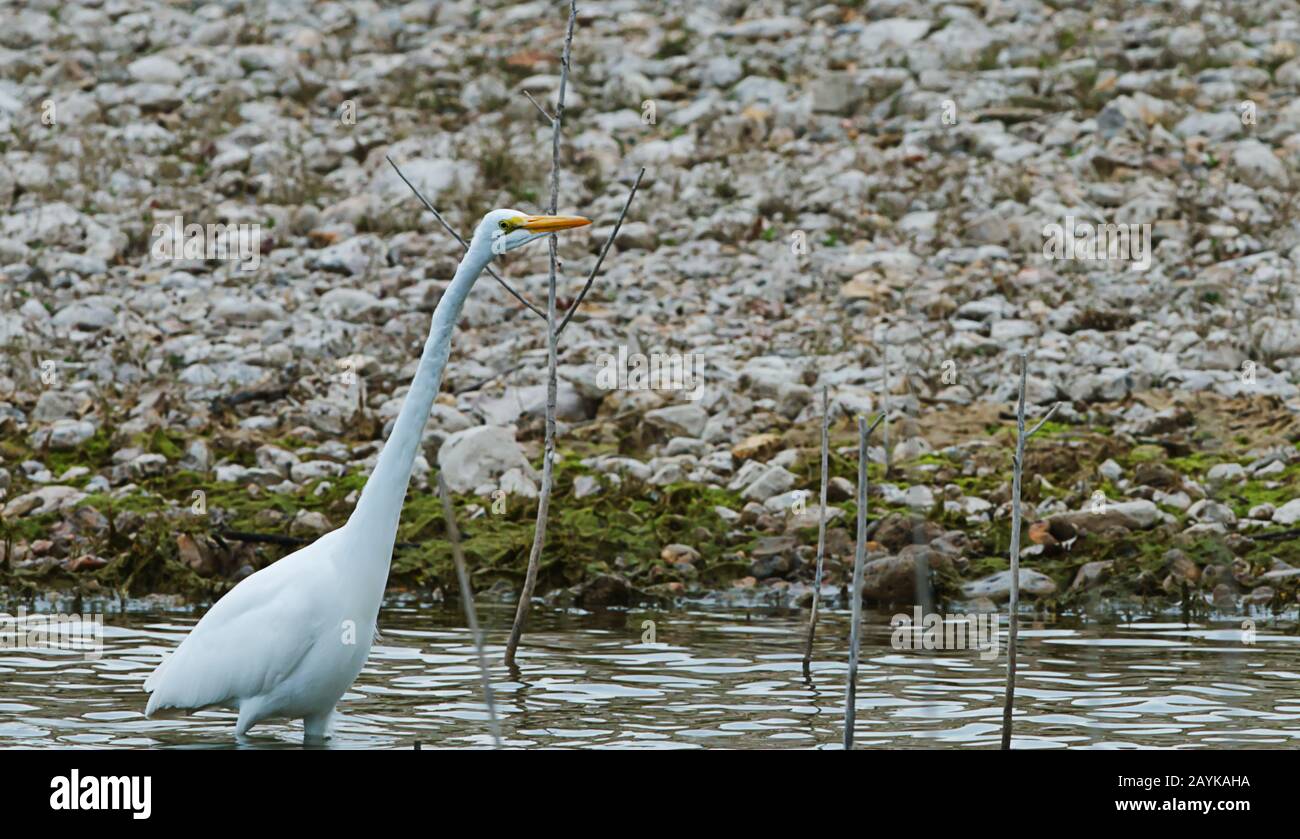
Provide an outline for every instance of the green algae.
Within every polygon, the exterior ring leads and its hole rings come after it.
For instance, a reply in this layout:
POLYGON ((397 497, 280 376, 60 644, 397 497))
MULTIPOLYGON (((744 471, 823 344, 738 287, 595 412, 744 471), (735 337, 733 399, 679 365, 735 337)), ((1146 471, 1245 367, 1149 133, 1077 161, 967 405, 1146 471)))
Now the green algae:
MULTIPOLYGON (((320 512, 336 527, 346 520, 367 477, 360 474, 317 480, 292 493, 215 480, 194 471, 172 468, 160 475, 139 477, 127 492, 95 493, 81 501, 109 519, 107 533, 90 538, 92 552, 111 560, 101 569, 68 572, 51 562, 34 571, 0 570, 10 586, 99 588, 131 594, 178 593, 197 598, 217 597, 234 582, 223 576, 203 577, 181 559, 177 539, 182 533, 240 552, 238 562, 261 568, 295 549, 293 544, 243 544, 221 536, 233 530, 289 538, 291 522, 300 511, 320 512), (194 513, 195 498, 202 498, 202 512, 194 513)), ((645 590, 669 583, 720 588, 749 573, 749 554, 766 533, 727 523, 714 507, 741 511, 746 502, 737 493, 713 486, 682 484, 656 487, 628 478, 618 483, 581 465, 581 457, 625 449, 619 442, 576 440, 556 464, 555 495, 541 566, 539 592, 571 586, 600 573, 620 573, 645 590), (659 554, 670 543, 690 544, 701 555, 695 563, 672 565, 659 554), (582 499, 573 496, 576 477, 596 476, 602 491, 582 499)), ((1058 585, 1058 594, 1043 601, 1053 608, 1096 604, 1098 596, 1124 598, 1155 596, 1173 541, 1146 531, 1122 539, 1082 538, 1069 550, 1025 557, 1025 566, 1049 575, 1058 585), (1115 559, 1115 574, 1098 589, 1076 592, 1069 588, 1082 565, 1097 559, 1115 559)), ((1108 455, 1129 466, 1154 458, 1200 479, 1216 463, 1238 462, 1230 452, 1201 452, 1169 459, 1161 446, 1137 446, 1121 452, 1116 439, 1088 430, 1050 423, 1028 453, 1026 474, 1047 477, 1052 488, 1026 479, 1023 497, 1033 503, 1051 497, 1077 503, 1077 488, 1065 488, 1082 477, 1110 498, 1125 497, 1117 486, 1095 475, 1096 463, 1108 455)), ((532 543, 537 501, 510 496, 502 507, 492 499, 458 495, 455 506, 476 589, 520 583, 532 543)), ((411 487, 401 517, 389 584, 424 590, 454 588, 454 570, 439 499, 431 492, 411 487)), ((934 451, 894 465, 868 464, 872 484, 888 481, 905 490, 914 483, 957 485, 967 495, 987 497, 1003 491, 1010 478, 1010 447, 989 447, 961 453, 934 451)), ((935 570, 935 590, 942 598, 959 597, 962 582, 1006 570, 1010 536, 1007 519, 971 526, 962 513, 946 511, 939 497, 927 518, 969 535, 972 561, 935 570)), ((112 452, 124 443, 178 461, 192 438, 159 428, 124 441, 105 428, 72 452, 34 452, 21 441, 0 440, 6 460, 42 459, 57 474, 75 465, 102 471, 112 467, 112 452)), ((1243 516, 1252 505, 1290 501, 1300 483, 1300 464, 1271 477, 1219 488, 1213 495, 1243 516)), ((0 522, 0 544, 44 538, 65 514, 50 513, 0 522)), ((1260 541, 1242 552, 1256 573, 1267 570, 1274 558, 1300 565, 1300 541, 1260 541)), ((257 442, 218 434, 204 437, 216 462, 253 464, 257 442)), ((830 475, 855 481, 857 467, 849 423, 834 429, 830 475)), ((1218 537, 1206 535, 1177 544, 1199 566, 1230 564, 1234 558, 1218 537)), ((815 494, 819 479, 819 453, 801 440, 800 456, 791 467, 798 487, 815 494)), ((916 513, 877 498, 870 503, 872 521, 894 513, 916 513)), ((839 525, 851 530, 857 507, 851 500, 832 503, 846 513, 839 525)), ((274 441, 290 450, 311 447, 308 441, 286 436, 274 441)), ((815 526, 794 532, 799 545, 815 545, 815 526)), ((1165 507, 1185 527, 1185 514, 1165 507)), ((1010 441, 1007 425, 992 430, 1010 441)), ((785 437, 792 444, 799 434, 793 429, 785 437)), ((1279 598, 1295 597, 1285 585, 1279 598)), ((68 483, 84 487, 87 476, 68 483)))
MULTIPOLYGON (((659 557, 662 546, 673 543, 689 543, 701 556, 700 566, 709 570, 703 579, 723 582, 714 575, 725 552, 736 550, 727 541, 728 526, 713 509, 716 505, 738 510, 741 503, 737 494, 713 487, 683 483, 654 488, 627 479, 619 486, 604 481, 601 493, 579 500, 572 498, 573 479, 588 472, 571 458, 557 463, 552 510, 539 572, 541 590, 572 585, 590 575, 617 570, 635 577, 654 575, 661 582, 678 575, 659 557)), ((492 512, 491 500, 463 497, 457 499, 463 549, 470 560, 476 588, 502 579, 514 583, 521 580, 533 539, 537 502, 510 497, 500 512, 492 512), (482 506, 487 512, 469 519, 463 514, 466 505, 482 506)), ((397 552, 392 569, 397 579, 421 586, 448 585, 455 574, 439 501, 430 493, 408 494, 398 538, 418 546, 397 552)))
MULTIPOLYGON (((10 583, 86 584, 139 594, 163 592, 212 597, 231 583, 198 575, 178 558, 177 535, 216 538, 232 531, 287 537, 293 517, 301 510, 321 512, 336 526, 345 521, 366 479, 361 473, 315 481, 293 494, 211 480, 195 472, 178 470, 139 479, 131 491, 89 494, 79 505, 96 509, 109 520, 108 534, 91 539, 93 553, 112 559, 104 568, 74 573, 51 567, 10 583), (202 493, 202 513, 192 512, 197 493, 202 493), (129 535, 118 525, 128 519, 133 526, 129 535)), ((684 576, 658 556, 663 545, 687 542, 700 553, 701 583, 727 583, 743 564, 723 559, 741 548, 728 542, 729 527, 715 512, 716 505, 738 510, 744 504, 737 494, 715 487, 686 484, 652 487, 630 479, 618 484, 603 478, 600 493, 578 500, 573 497, 573 479, 591 472, 572 455, 557 462, 552 510, 540 569, 541 590, 572 585, 591 575, 614 571, 663 583, 684 576)), ((469 495, 454 499, 465 552, 471 563, 476 588, 501 580, 516 584, 522 577, 533 538, 537 501, 509 496, 503 505, 469 495)), ((440 502, 435 493, 411 488, 400 521, 390 583, 399 587, 434 588, 454 585, 454 569, 440 502)), ((58 512, 3 522, 0 542, 41 539, 60 519, 58 512)), ((260 545, 253 550, 259 568, 294 550, 293 545, 260 545)), ((153 445, 167 445, 155 436, 153 445)))

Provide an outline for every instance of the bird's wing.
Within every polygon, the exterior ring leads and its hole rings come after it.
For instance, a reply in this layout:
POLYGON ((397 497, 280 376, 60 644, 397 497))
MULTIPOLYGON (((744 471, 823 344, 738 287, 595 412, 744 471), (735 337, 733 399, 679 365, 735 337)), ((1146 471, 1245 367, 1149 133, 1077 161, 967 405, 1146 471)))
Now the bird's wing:
POLYGON ((172 654, 164 659, 143 685, 151 694, 145 716, 164 708, 192 709, 227 704, 233 699, 263 694, 293 672, 322 634, 319 592, 332 587, 333 564, 312 557, 320 553, 323 539, 246 578, 214 605, 172 654))

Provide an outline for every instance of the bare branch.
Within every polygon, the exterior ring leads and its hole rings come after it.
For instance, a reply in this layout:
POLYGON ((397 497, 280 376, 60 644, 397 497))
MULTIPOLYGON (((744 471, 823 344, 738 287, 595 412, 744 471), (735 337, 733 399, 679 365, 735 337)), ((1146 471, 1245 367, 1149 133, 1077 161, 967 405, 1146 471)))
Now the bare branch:
POLYGON ((1061 401, 1053 404, 1049 410, 1037 424, 1026 434, 1026 439, 1031 438, 1048 422, 1062 404, 1061 401))
MULTIPOLYGON (((515 669, 515 656, 529 612, 545 542, 552 491, 555 453, 558 350, 558 332, 556 325, 558 257, 556 237, 549 236, 549 272, 546 316, 548 361, 543 466, 535 531, 523 585, 504 656, 506 665, 515 669)), ((560 168, 560 144, 573 36, 577 13, 576 0, 570 0, 570 10, 562 55, 562 68, 552 128, 552 167, 549 213, 557 212, 560 168)))
POLYGON ((636 193, 645 171, 644 167, 640 169, 614 227, 599 253, 598 258, 590 273, 580 293, 565 315, 558 329, 558 333, 562 333, 585 298, 593 283, 602 265, 608 251, 615 239, 620 229, 636 193))
POLYGON ((540 113, 548 122, 552 123, 554 122, 554 118, 532 95, 529 91, 524 90, 523 93, 535 106, 540 113))
POLYGON ((810 667, 815 637, 824 564, 826 524, 826 509, 828 501, 829 454, 829 428, 830 418, 828 388, 823 384, 821 396, 822 409, 819 512, 818 525, 818 537, 815 575, 806 644, 802 665, 805 678, 810 678, 810 667))
POLYGON ((855 730, 856 710, 856 679, 859 660, 862 595, 867 536, 868 472, 867 468, 869 431, 865 417, 859 416, 858 421, 858 453, 856 531, 855 554, 850 594, 851 600, 851 617, 849 663, 846 685, 845 704, 845 725, 843 735, 844 750, 852 750, 855 730))
MULTIPOLYGON (((386 155, 386 159, 394 169, 398 175, 427 209, 432 213, 444 229, 448 233, 461 245, 462 249, 468 250, 468 244, 446 221, 436 208, 426 199, 409 179, 402 172, 392 158, 386 155)), ((496 273, 491 266, 487 266, 486 270, 496 281, 520 303, 526 307, 539 317, 546 317, 543 312, 527 300, 496 273)))
MULTIPOLYGON (((596 262, 589 274, 579 294, 566 313, 556 332, 557 338, 564 330, 591 288, 611 245, 616 239, 645 172, 643 167, 635 179, 626 201, 613 229, 603 245, 596 262)), ((474 382, 456 391, 458 395, 476 390, 500 377, 508 375, 521 369, 524 365, 518 364, 491 376, 474 382)))
POLYGON ((485 638, 479 627, 470 581, 447 485, 440 471, 437 477, 449 542, 451 547, 467 621, 478 658, 482 687, 489 716, 489 726, 496 749, 502 747, 500 728, 495 705, 485 650, 485 638))
POLYGON ((1017 412, 1017 436, 1015 453, 1013 457, 1012 508, 1009 560, 1010 569, 1009 624, 1007 647, 1007 665, 1001 737, 1001 750, 1011 750, 1014 701, 1017 665, 1018 623, 1020 568, 1021 490, 1024 453, 1027 436, 1025 432, 1025 412, 1027 369, 1027 353, 1021 352, 1019 356, 1019 382, 1017 412))

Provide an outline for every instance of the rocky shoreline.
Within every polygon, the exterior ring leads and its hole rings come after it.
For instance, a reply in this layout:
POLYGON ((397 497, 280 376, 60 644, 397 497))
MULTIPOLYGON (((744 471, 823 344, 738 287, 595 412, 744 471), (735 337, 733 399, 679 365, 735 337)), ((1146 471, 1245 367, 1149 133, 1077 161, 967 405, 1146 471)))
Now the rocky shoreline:
MULTIPOLYGON (((1016 358, 1028 351, 1031 415, 1065 403, 1029 449, 1025 470, 1024 596, 1038 609, 1294 610, 1300 578, 1300 307, 1294 290, 1300 245, 1300 3, 1098 4, 1084 11, 1028 0, 993 3, 665 4, 624 0, 581 8, 560 189, 562 209, 595 218, 591 233, 562 242, 564 303, 573 299, 640 166, 646 179, 601 278, 561 341, 558 486, 540 588, 555 604, 592 608, 730 592, 785 605, 807 602, 816 542, 820 387, 830 389, 833 430, 827 594, 841 588, 852 552, 854 416, 886 410, 891 420, 872 455, 867 596, 878 602, 912 603, 918 566, 940 601, 987 610, 1005 599, 1016 358), (1069 219, 1150 226, 1150 265, 1045 257, 1044 231, 1069 219), (657 352, 700 359, 698 393, 602 383, 602 359, 657 352)), ((346 519, 403 398, 429 319, 460 254, 384 161, 390 155, 461 232, 494 205, 535 209, 549 171, 549 131, 521 91, 552 95, 563 16, 549 3, 414 2, 380 8, 367 3, 5 3, 0 69, 0 587, 21 598, 52 591, 124 596, 173 593, 204 600, 346 519), (222 233, 235 259, 159 252, 157 229, 179 216, 192 224, 257 225, 255 252, 222 233)), ((546 357, 541 324, 486 278, 468 303, 403 516, 392 576, 395 590, 446 591, 454 578, 430 475, 439 468, 454 491, 477 590, 506 598, 523 575, 537 492, 546 357)), ((505 257, 500 272, 531 301, 545 299, 545 248, 505 257)))
MULTIPOLYGON (((1047 427, 1027 450, 1021 597, 1043 613, 1107 613, 1177 609, 1198 613, 1279 613, 1293 610, 1300 587, 1300 437, 1286 409, 1265 401, 1202 396, 1155 411, 1141 400, 1109 414, 1105 407, 1047 427), (1236 428, 1236 443, 1208 453, 1202 428, 1216 419, 1236 428), (1281 446, 1265 443, 1280 425, 1298 439, 1281 446)), ((4 505, 8 588, 11 594, 110 597, 172 593, 205 600, 345 519, 365 478, 310 446, 259 445, 208 452, 208 442, 156 435, 148 439, 183 465, 146 474, 129 467, 150 455, 105 445, 100 465, 79 449, 64 455, 90 467, 79 476, 14 494, 4 505), (204 451, 215 461, 248 461, 210 468, 182 463, 204 451)), ((557 508, 540 580, 548 603, 585 609, 675 603, 707 597, 778 606, 806 605, 811 593, 818 519, 816 426, 790 422, 784 430, 746 438, 712 460, 724 475, 715 485, 682 478, 683 455, 636 456, 604 452, 601 442, 566 449, 557 473, 557 508)), ((1008 598, 1009 468, 1015 423, 997 412, 945 410, 902 421, 887 471, 883 447, 872 450, 865 598, 880 605, 940 602, 961 609, 991 610, 1008 598), (918 566, 930 587, 917 589, 918 566), (915 433, 927 426, 935 443, 915 433)), ((474 566, 475 584, 486 598, 513 598, 530 543, 535 505, 527 447, 510 441, 519 460, 468 459, 498 481, 457 497, 465 548, 474 566), (520 483, 509 495, 496 487, 520 483)), ((439 505, 424 474, 408 497, 391 579, 394 593, 454 593, 453 573, 439 505)), ((849 422, 833 425, 824 596, 842 596, 852 566, 855 456, 849 422)), ((474 444, 490 426, 473 426, 480 434, 452 433, 442 452, 474 444)), ((640 422, 598 421, 610 435, 640 422)))

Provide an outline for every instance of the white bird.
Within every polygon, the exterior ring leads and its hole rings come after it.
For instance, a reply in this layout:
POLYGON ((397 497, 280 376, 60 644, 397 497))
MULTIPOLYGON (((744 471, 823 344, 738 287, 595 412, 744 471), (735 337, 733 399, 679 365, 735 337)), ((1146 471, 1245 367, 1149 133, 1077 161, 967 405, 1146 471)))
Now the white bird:
POLYGON ((304 719, 305 740, 327 738, 335 705, 362 670, 372 644, 405 495, 426 420, 441 383, 455 325, 474 283, 493 257, 560 230, 591 224, 588 219, 574 216, 536 216, 509 209, 489 211, 477 227, 461 263, 436 308, 418 367, 388 440, 347 524, 241 581, 209 610, 174 652, 163 660, 143 684, 150 696, 145 714, 225 706, 238 711, 236 734, 242 737, 252 726, 268 718, 304 719))

